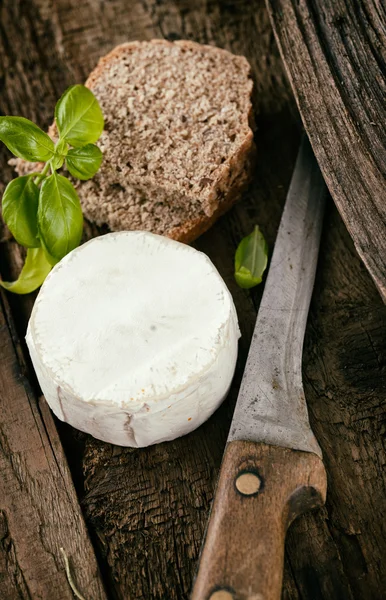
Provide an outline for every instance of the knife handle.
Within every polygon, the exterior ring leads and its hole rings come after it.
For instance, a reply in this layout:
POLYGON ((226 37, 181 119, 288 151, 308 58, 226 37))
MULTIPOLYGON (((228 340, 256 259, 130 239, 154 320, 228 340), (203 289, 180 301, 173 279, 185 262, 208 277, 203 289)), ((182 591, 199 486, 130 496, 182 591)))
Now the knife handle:
POLYGON ((280 600, 282 583, 285 535, 289 525, 299 514, 324 503, 326 494, 326 474, 322 460, 316 454, 247 441, 233 441, 227 444, 205 540, 201 555, 198 573, 193 587, 192 600, 280 600))

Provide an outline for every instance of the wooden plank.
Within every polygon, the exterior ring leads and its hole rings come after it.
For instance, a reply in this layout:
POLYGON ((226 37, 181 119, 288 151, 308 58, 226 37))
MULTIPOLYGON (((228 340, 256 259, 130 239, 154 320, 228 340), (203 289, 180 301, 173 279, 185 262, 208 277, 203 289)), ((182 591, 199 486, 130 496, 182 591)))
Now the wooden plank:
POLYGON ((91 598, 102 599, 106 598, 95 557, 77 499, 71 477, 51 415, 44 400, 40 407, 22 372, 18 356, 18 343, 2 301, 0 307, 0 595, 3 600, 13 600, 17 598, 39 598, 72 599, 73 595, 66 576, 60 547, 64 549, 69 559, 77 587, 91 598))
MULTIPOLYGON (((59 429, 90 530, 113 597, 123 600, 188 600, 210 504, 262 289, 257 288, 250 293, 239 289, 233 279, 233 254, 238 241, 257 223, 264 229, 271 251, 299 142, 298 116, 273 38, 268 16, 262 1, 191 0, 135 0, 129 4, 124 0, 104 2, 65 0, 31 0, 27 3, 4 0, 0 10, 0 81, 4 82, 0 102, 1 111, 31 117, 44 127, 50 123, 55 101, 66 86, 83 80, 101 55, 122 41, 155 37, 186 38, 218 45, 248 56, 254 70, 259 160, 254 184, 242 202, 196 243, 198 248, 208 253, 224 277, 235 299, 243 335, 235 380, 228 400, 204 426, 185 438, 142 450, 125 449, 104 444, 59 423, 59 429)), ((323 235, 321 259, 306 340, 304 360, 305 386, 313 428, 322 446, 329 475, 329 487, 326 508, 296 521, 288 533, 283 598, 320 600, 370 599, 382 597, 385 586, 385 454, 380 445, 386 405, 385 376, 386 363, 385 310, 372 282, 361 263, 342 222, 331 205, 323 235)), ((15 274, 20 265, 20 253, 15 243, 6 240, 1 244, 0 267, 3 275, 15 274)), ((32 299, 9 297, 20 335, 24 334, 32 299)), ((3 155, 2 184, 11 176, 3 155)))
POLYGON ((386 302, 386 122, 386 59, 385 10, 377 0, 354 2, 350 0, 316 0, 311 3, 304 0, 266 0, 277 40, 308 135, 327 184, 342 217, 353 239, 357 250, 386 302))
POLYGON ((322 249, 313 300, 306 335, 303 368, 306 395, 312 428, 321 446, 328 476, 328 488, 326 508, 315 515, 306 516, 292 525, 287 540, 287 552, 292 572, 296 573, 297 594, 288 598, 365 599, 382 598, 386 585, 386 569, 382 557, 386 555, 386 491, 385 468, 386 457, 383 443, 386 406, 386 309, 369 275, 355 250, 353 243, 335 208, 330 206, 325 222, 322 249))

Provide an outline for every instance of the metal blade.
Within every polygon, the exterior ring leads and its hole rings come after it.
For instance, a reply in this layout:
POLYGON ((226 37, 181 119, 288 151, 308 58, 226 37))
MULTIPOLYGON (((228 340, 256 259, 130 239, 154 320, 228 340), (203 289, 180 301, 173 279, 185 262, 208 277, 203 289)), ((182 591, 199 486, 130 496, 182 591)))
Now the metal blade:
POLYGON ((298 156, 281 221, 269 271, 231 427, 228 442, 236 440, 247 440, 314 452, 321 457, 321 450, 309 425, 308 414, 302 383, 302 359, 303 341, 316 270, 326 194, 326 188, 308 139, 304 136, 298 156))

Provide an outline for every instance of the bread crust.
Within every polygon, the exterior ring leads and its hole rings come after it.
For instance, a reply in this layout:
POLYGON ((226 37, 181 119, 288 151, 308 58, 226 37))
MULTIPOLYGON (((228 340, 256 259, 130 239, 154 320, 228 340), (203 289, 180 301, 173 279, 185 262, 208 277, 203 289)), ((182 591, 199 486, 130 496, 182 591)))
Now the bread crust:
POLYGON ((215 222, 235 205, 247 189, 253 176, 253 171, 256 160, 256 149, 255 145, 247 154, 245 162, 244 169, 240 172, 238 177, 224 198, 218 204, 217 208, 211 217, 199 217, 195 219, 187 221, 182 226, 171 229, 165 235, 168 237, 187 244, 191 243, 208 230, 215 222))

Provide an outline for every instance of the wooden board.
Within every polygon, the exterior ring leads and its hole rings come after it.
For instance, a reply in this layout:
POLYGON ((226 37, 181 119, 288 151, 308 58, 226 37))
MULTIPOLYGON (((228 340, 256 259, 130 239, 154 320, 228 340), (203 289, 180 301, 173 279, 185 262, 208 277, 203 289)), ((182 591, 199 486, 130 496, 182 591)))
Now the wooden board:
MULTIPOLYGON (((259 287, 251 293, 239 289, 233 281, 233 256, 237 243, 257 222, 263 230, 272 249, 300 138, 298 113, 275 44, 263 1, 167 0, 111 0, 107 2, 67 0, 30 0, 26 2, 4 0, 0 8, 0 110, 4 113, 25 115, 44 127, 50 123, 56 99, 68 85, 84 80, 100 56, 122 41, 155 37, 184 38, 218 45, 247 56, 253 68, 256 85, 254 102, 257 116, 259 161, 253 186, 242 202, 196 243, 198 248, 208 253, 224 277, 235 299, 243 335, 235 380, 227 401, 206 424, 185 438, 142 450, 125 449, 101 443, 58 422, 58 426, 80 501, 97 554, 110 598, 125 600, 184 600, 188 598, 220 462, 262 291, 259 287)), ((386 401, 385 378, 386 371, 385 308, 334 207, 330 202, 326 217, 318 274, 307 333, 304 360, 305 388, 312 424, 323 451, 328 472, 328 493, 326 507, 295 522, 288 533, 283 596, 287 600, 356 600, 380 598, 386 586, 385 483, 385 457, 382 442, 386 401)), ((4 231, 0 251, 0 271, 4 278, 16 273, 20 265, 20 252, 4 231)), ((8 296, 19 333, 23 336, 33 299, 8 296)), ((3 150, 1 180, 4 185, 12 175, 3 150)), ((10 599, 29 597, 16 589, 10 599)), ((99 595, 85 592, 87 600, 96 600, 99 595)), ((7 365, 1 363, 0 372, 8 376, 7 365)), ((5 588, 0 576, 0 598, 5 588)), ((28 375, 35 391, 36 382, 28 375)))
POLYGON ((91 597, 103 599, 105 595, 93 549, 87 532, 66 461, 51 414, 44 399, 39 403, 25 377, 26 371, 7 306, 0 301, 0 545, 0 597, 4 600, 16 598, 53 598, 60 600, 70 600, 73 595, 66 576, 61 548, 65 551, 71 566, 73 578, 79 590, 87 591, 91 597))
POLYGON ((304 0, 266 0, 278 43, 307 132, 328 187, 352 237, 356 248, 386 303, 386 40, 386 13, 384 5, 376 0, 353 2, 349 0, 316 0, 311 3, 304 0))

